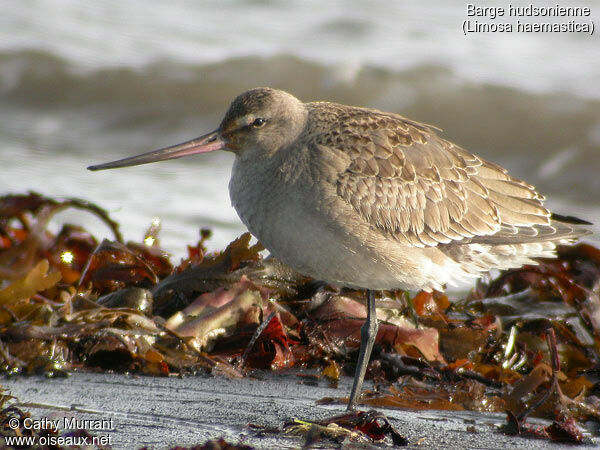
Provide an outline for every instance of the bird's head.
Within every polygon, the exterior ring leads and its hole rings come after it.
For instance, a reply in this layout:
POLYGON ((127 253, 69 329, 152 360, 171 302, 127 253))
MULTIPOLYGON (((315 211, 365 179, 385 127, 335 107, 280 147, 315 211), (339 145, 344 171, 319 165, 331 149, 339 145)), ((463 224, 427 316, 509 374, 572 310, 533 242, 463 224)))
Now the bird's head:
POLYGON ((239 156, 248 157, 269 156, 294 141, 302 131, 306 122, 307 112, 303 103, 289 93, 279 90, 268 88, 255 88, 240 95, 232 102, 219 128, 220 135, 226 143, 227 149, 234 152, 239 156))
POLYGON ((138 165, 219 150, 231 151, 241 158, 254 158, 269 157, 296 140, 305 126, 308 114, 305 105, 295 97, 283 91, 269 88, 255 88, 241 94, 233 101, 218 129, 200 137, 183 143, 127 158, 103 164, 87 167, 91 170, 100 170, 138 165))

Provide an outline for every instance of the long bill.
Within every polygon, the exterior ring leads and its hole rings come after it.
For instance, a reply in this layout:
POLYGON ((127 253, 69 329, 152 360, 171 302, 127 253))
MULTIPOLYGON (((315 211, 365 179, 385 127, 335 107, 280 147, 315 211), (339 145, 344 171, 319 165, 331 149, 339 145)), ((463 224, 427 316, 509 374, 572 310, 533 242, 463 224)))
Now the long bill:
POLYGON ((222 149, 227 145, 220 136, 217 130, 198 138, 168 147, 152 151, 139 155, 97 165, 89 166, 88 170, 94 171, 108 169, 126 167, 179 158, 195 154, 209 152, 222 149))

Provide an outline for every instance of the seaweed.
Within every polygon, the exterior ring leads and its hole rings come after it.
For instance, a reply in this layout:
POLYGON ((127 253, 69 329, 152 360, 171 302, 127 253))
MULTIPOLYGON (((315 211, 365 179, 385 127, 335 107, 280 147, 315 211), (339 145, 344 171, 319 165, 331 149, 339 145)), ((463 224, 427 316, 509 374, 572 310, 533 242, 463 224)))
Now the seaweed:
MULTIPOLYGON (((366 316, 364 292, 327 286, 303 276, 271 257, 263 258, 263 247, 246 232, 221 252, 208 253, 205 244, 211 233, 201 229, 199 242, 188 246, 188 257, 175 265, 159 243, 160 221, 153 221, 140 241, 124 243, 116 224, 101 207, 79 199, 54 199, 31 193, 0 197, 0 371, 11 374, 43 373, 49 376, 63 376, 72 371, 122 371, 159 376, 205 372, 240 378, 258 370, 282 370, 292 368, 316 368, 317 375, 303 376, 302 383, 316 383, 322 378, 335 387, 342 373, 352 374, 360 338, 360 328, 366 316), (47 229, 49 219, 59 210, 73 207, 93 212, 113 230, 114 239, 99 241, 79 225, 64 225, 56 235, 47 229)), ((363 394, 363 405, 402 408, 507 412, 506 432, 545 439, 575 442, 585 441, 579 422, 600 420, 598 395, 600 384, 600 250, 588 244, 558 248, 558 258, 499 273, 495 278, 482 281, 463 299, 450 299, 445 292, 418 293, 413 297, 402 291, 379 293, 377 315, 381 322, 367 376, 375 381, 374 389, 363 394), (528 416, 551 419, 552 425, 542 430, 528 425, 528 416)), ((289 425, 310 430, 307 443, 332 424, 289 425)), ((346 403, 342 397, 321 399, 322 403, 346 403)), ((337 422, 342 427, 358 433, 344 421, 337 422)), ((384 426, 378 417, 371 422, 384 426)))

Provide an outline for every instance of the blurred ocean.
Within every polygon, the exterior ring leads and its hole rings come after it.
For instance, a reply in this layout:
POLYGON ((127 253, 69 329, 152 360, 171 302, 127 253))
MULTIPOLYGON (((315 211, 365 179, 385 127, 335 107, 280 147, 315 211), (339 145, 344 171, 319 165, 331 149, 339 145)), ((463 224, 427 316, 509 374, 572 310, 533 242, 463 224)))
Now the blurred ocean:
MULTIPOLYGON (((200 227, 211 227, 215 233, 210 248, 220 248, 244 230, 229 202, 227 187, 232 157, 228 154, 206 155, 154 165, 96 173, 87 172, 84 167, 190 139, 216 128, 231 99, 246 89, 266 85, 287 90, 304 100, 327 100, 391 110, 446 130, 443 136, 509 169, 512 174, 535 184, 548 198, 548 204, 559 213, 579 216, 596 223, 594 229, 600 233, 600 41, 597 34, 462 34, 461 25, 466 16, 466 3, 439 0, 420 2, 363 1, 327 2, 288 0, 203 1, 109 0, 98 2, 67 0, 0 1, 0 194, 34 190, 46 195, 83 197, 107 208, 120 224, 127 239, 140 240, 155 215, 163 219, 162 246, 177 256, 183 256, 186 244, 195 243, 200 227)), ((105 237, 110 234, 94 217, 64 212, 53 225, 72 220, 105 237)), ((561 6, 589 6, 597 28, 600 23, 600 0, 562 1, 561 6)))

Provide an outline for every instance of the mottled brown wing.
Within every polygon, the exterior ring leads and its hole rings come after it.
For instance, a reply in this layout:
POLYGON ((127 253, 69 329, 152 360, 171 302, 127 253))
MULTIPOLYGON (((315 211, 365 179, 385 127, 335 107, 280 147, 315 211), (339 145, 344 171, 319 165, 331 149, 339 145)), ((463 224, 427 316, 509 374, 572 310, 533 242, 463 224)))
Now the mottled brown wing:
POLYGON ((439 137, 432 128, 397 116, 357 108, 350 117, 341 117, 339 129, 320 136, 319 143, 346 153, 349 157, 349 166, 339 174, 336 184, 337 194, 347 202, 372 226, 404 243, 415 246, 430 246, 457 241, 499 244, 520 242, 524 239, 540 239, 539 233, 553 235, 556 231, 550 224, 550 212, 542 206, 543 197, 535 192, 533 187, 508 175, 505 169, 486 161, 439 137))

